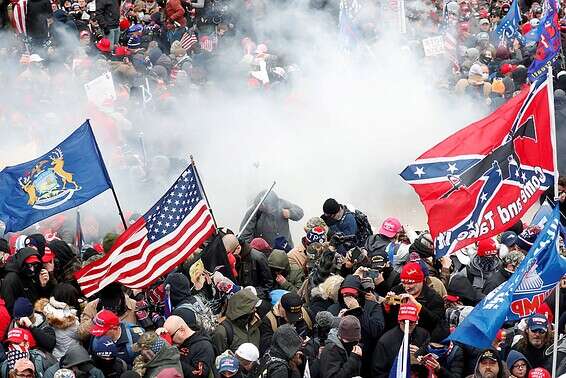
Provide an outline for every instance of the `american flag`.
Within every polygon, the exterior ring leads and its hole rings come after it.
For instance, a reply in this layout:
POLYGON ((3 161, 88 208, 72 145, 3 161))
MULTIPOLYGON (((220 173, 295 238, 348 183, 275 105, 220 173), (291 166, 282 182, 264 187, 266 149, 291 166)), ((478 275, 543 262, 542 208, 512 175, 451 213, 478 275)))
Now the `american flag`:
POLYGON ((113 282, 119 282, 130 288, 144 288, 173 269, 188 258, 215 230, 213 219, 198 183, 194 166, 191 164, 157 203, 142 217, 127 229, 116 241, 111 251, 103 258, 88 265, 76 273, 77 280, 85 296, 89 297, 113 282))
POLYGON ((180 41, 182 48, 186 50, 190 50, 192 47, 198 43, 198 40, 195 34, 191 32, 185 32, 182 37, 180 41))
POLYGON ((447 58, 451 62, 454 69, 459 70, 460 68, 458 52, 458 39, 457 20, 456 16, 448 11, 448 2, 446 2, 443 9, 443 18, 439 30, 442 34, 443 32, 445 53, 447 58))
POLYGON ((15 27, 18 34, 23 34, 27 35, 26 17, 27 11, 27 0, 20 0, 14 3, 13 10, 13 26, 15 27))

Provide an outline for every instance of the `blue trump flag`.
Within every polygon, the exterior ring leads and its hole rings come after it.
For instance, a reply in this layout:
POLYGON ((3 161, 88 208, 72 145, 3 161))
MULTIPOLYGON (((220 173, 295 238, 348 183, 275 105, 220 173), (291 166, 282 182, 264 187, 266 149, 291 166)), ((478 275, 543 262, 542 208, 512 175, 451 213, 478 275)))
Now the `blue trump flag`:
POLYGON ((561 47, 560 27, 558 21, 558 6, 556 0, 547 0, 546 14, 543 16, 537 29, 537 33, 539 37, 537 47, 533 61, 528 69, 528 78, 532 83, 539 78, 545 76, 550 66, 557 62, 561 47))
POLYGON ((447 339, 459 342, 479 348, 489 348, 503 322, 517 320, 529 316, 535 312, 566 271, 566 259, 560 256, 557 246, 557 242, 561 228, 559 208, 556 207, 527 255, 510 278, 487 295, 472 311, 447 339))
POLYGON ((514 0, 509 10, 506 15, 502 18, 495 31, 499 37, 502 42, 516 38, 522 42, 523 38, 519 30, 521 23, 521 16, 520 9, 518 4, 518 0, 514 0))
POLYGON ((80 205, 113 186, 110 180, 88 120, 61 143, 49 152, 34 160, 14 166, 4 168, 0 173, 0 221, 5 224, 5 232, 19 231, 39 221, 66 210, 80 205))

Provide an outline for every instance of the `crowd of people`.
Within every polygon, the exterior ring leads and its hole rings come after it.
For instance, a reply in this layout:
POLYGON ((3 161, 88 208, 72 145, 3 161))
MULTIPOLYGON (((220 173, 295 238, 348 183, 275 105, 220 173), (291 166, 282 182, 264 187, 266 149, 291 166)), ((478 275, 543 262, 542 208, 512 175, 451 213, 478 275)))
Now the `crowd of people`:
MULTIPOLYGON (((373 226, 365 214, 331 198, 321 204, 322 215, 306 217, 301 207, 270 192, 262 203, 263 191, 247 212, 242 212, 241 235, 223 227, 185 262, 144 290, 130 289, 115 281, 86 299, 73 273, 108 254, 118 236, 102 224, 86 233, 86 244, 76 242, 73 222, 55 216, 35 227, 0 238, 0 376, 4 378, 201 377, 270 378, 389 377, 404 336, 404 325, 409 324, 411 377, 537 378, 551 376, 554 334, 559 334, 556 377, 566 373, 566 278, 561 281, 560 319, 555 319, 555 295, 551 292, 535 313, 518 322, 504 324, 488 349, 481 350, 446 339, 482 299, 511 276, 533 244, 541 228, 520 222, 496 237, 486 239, 446 257, 436 258, 431 233, 415 231, 393 216, 373 226), (290 222, 304 222, 301 237, 293 241, 290 222)), ((0 1, 1 65, 15 69, 15 75, 0 74, 26 106, 0 108, 0 119, 20 130, 37 126, 27 118, 43 105, 69 107, 56 96, 111 71, 116 90, 115 113, 104 110, 103 143, 124 132, 129 139, 135 138, 131 108, 163 113, 178 98, 207 90, 220 82, 227 88, 288 93, 299 70, 289 46, 282 44, 266 21, 295 2, 260 0, 76 0, 0 1)), ((544 14, 544 5, 527 0, 520 2, 523 38, 501 39, 494 29, 512 6, 506 1, 453 0, 448 2, 407 0, 407 33, 402 37, 417 59, 444 72, 438 87, 487 111, 495 109, 527 85, 527 70, 537 50, 537 42, 529 39, 544 14), (423 56, 421 39, 450 33, 455 39, 442 56, 423 56)), ((350 17, 349 54, 371 51, 374 42, 391 30, 384 30, 383 3, 313 0, 305 7, 334 21, 338 31, 350 17)), ((557 67, 554 84, 557 125, 566 120, 566 72, 557 67)), ((559 180, 560 208, 566 213, 566 179, 559 180)), ((128 223, 133 223, 140 215, 130 213, 128 223)), ((120 159, 128 167, 132 159, 120 159)))
MULTIPOLYGON (((364 213, 330 198, 323 203, 322 214, 305 220, 303 208, 274 194, 262 192, 244 217, 240 237, 223 227, 181 265, 146 289, 129 289, 115 281, 86 299, 73 273, 110 252, 118 235, 109 233, 97 243, 77 248, 71 232, 63 225, 47 234, 25 232, 10 234, 0 241, 0 278, 0 375, 11 378, 70 377, 271 377, 389 377, 408 325, 411 377, 551 377, 554 333, 559 333, 557 376, 566 374, 566 355, 564 348, 566 329, 566 278, 561 282, 560 319, 554 319, 554 293, 549 296, 533 314, 518 322, 505 323, 488 349, 482 350, 446 339, 481 299, 511 276, 529 250, 541 229, 521 222, 494 238, 485 239, 451 255, 436 259, 432 237, 427 231, 417 232, 394 217, 387 218, 377 227, 372 227, 364 213), (301 239, 293 241, 288 222, 305 222, 301 239)), ((566 205, 566 179, 559 180, 561 206, 566 205)))

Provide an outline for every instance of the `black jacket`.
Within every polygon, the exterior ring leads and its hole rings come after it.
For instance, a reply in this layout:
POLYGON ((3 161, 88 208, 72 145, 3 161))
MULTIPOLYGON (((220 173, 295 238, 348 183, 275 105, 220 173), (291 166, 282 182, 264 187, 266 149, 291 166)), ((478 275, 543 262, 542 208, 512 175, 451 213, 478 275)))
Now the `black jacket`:
POLYGON ((502 283, 507 281, 512 274, 512 272, 510 272, 503 267, 502 267, 497 271, 495 272, 488 278, 482 291, 482 293, 486 295, 496 288, 502 283))
MULTIPOLYGON (((424 284, 423 289, 420 295, 416 300, 422 305, 419 315, 419 326, 427 330, 436 341, 448 336, 448 326, 444 319, 446 312, 443 299, 432 289, 428 285, 424 284)), ((388 325, 398 329, 397 320, 399 306, 392 306, 388 325)), ((405 293, 404 287, 401 284, 392 289, 396 294, 405 293)))
POLYGON ((361 374, 362 358, 355 354, 347 352, 342 343, 335 333, 329 335, 328 339, 326 342, 325 347, 320 356, 320 377, 343 378, 348 378, 360 375, 361 374))
POLYGON ((243 243, 241 252, 240 253, 240 259, 237 264, 238 277, 238 281, 241 286, 254 286, 258 293, 258 297, 264 299, 268 299, 268 292, 272 289, 274 284, 270 268, 269 269, 267 258, 264 254, 250 247, 248 243, 243 243))
POLYGON ((23 248, 15 254, 7 265, 5 269, 7 273, 2 283, 1 292, 1 297, 5 300, 6 306, 11 315, 13 312, 13 306, 17 298, 22 297, 28 298, 32 304, 41 297, 49 297, 51 287, 42 288, 39 283, 39 270, 35 278, 28 278, 22 273, 22 269, 25 259, 33 255, 40 256, 36 250, 29 248, 23 248))
MULTIPOLYGON (((360 322, 362 335, 361 339, 363 354, 363 370, 368 372, 371 365, 371 357, 377 341, 384 331, 385 325, 385 321, 382 306, 376 302, 366 301, 362 289, 361 282, 358 277, 350 275, 345 278, 340 288, 355 288, 361 293, 357 298, 361 308, 347 311, 347 314, 356 316, 360 322)), ((339 293, 339 303, 334 304, 327 309, 335 316, 339 315, 340 310, 346 308, 344 302, 343 295, 339 293)))
POLYGON ((28 0, 27 5, 26 21, 27 25, 27 32, 30 37, 40 40, 46 40, 48 37, 48 24, 47 20, 52 17, 52 10, 50 0, 28 0))
POLYGON ((96 0, 96 20, 98 21, 99 25, 104 32, 107 33, 109 29, 114 29, 119 27, 120 15, 120 0, 96 0))
MULTIPOLYGON (((260 354, 261 355, 269 349, 271 345, 274 332, 270 319, 266 315, 262 320, 260 327, 260 332, 261 336, 259 348, 260 354)), ((310 330, 304 320, 300 320, 293 324, 298 334, 304 339, 307 337, 312 337, 312 330, 310 330)), ((276 320, 277 328, 287 323, 285 319, 274 315, 272 310, 270 311, 276 320)))
POLYGON ((383 282, 376 286, 375 290, 378 295, 385 297, 388 292, 394 287, 401 283, 400 278, 400 274, 391 267, 385 267, 382 272, 384 280, 383 282))
MULTIPOLYGON (((371 374, 372 377, 388 377, 393 363, 398 353, 403 340, 404 333, 398 325, 396 327, 386 332, 379 340, 373 354, 373 364, 371 374)), ((430 336, 426 330, 418 326, 417 326, 409 336, 409 343, 418 347, 428 344, 430 336)))
POLYGON ((215 358, 215 352, 211 341, 209 337, 202 333, 196 333, 187 339, 179 346, 180 356, 180 361, 182 366, 184 377, 208 377, 211 369, 213 369, 215 358))

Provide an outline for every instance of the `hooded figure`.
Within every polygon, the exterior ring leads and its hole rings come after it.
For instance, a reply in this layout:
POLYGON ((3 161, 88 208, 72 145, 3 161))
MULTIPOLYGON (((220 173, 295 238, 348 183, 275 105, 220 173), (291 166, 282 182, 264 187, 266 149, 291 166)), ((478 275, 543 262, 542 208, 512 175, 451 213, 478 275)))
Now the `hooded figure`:
POLYGON ((271 271, 272 276, 274 283, 273 290, 280 289, 295 292, 299 289, 292 285, 292 283, 287 280, 287 278, 290 272, 290 266, 289 259, 286 253, 282 250, 274 249, 270 255, 268 259, 268 265, 271 271))
POLYGON ((299 336, 293 325, 286 324, 281 326, 274 332, 270 349, 268 353, 263 358, 265 362, 265 368, 262 373, 268 378, 298 378, 302 376, 296 367, 301 363, 290 364, 291 360, 297 360, 297 353, 300 349, 303 341, 299 336))
POLYGON ((506 361, 507 367, 509 371, 514 377, 519 378, 526 378, 531 367, 529 362, 525 356, 521 353, 515 350, 511 350, 508 355, 506 361))
MULTIPOLYGON (((241 237, 249 243, 253 239, 257 237, 263 238, 269 245, 274 246, 276 238, 283 236, 288 242, 292 249, 293 244, 289 227, 289 220, 296 221, 301 220, 304 214, 302 209, 299 206, 278 197, 276 193, 272 191, 267 196, 252 219, 242 232, 241 237)), ((251 207, 245 214, 240 228, 242 227, 264 195, 266 191, 262 191, 256 196, 251 207)))
POLYGON ((40 259, 40 255, 35 249, 26 247, 21 249, 11 258, 10 262, 6 265, 5 270, 7 273, 1 285, 1 297, 5 300, 7 310, 12 314, 15 301, 18 297, 27 297, 32 304, 39 298, 48 296, 51 288, 47 286, 41 287, 39 277, 41 266, 40 259))
POLYGON ((55 279, 59 282, 67 282, 71 280, 74 280, 73 273, 79 270, 81 266, 78 257, 67 243, 61 240, 54 240, 48 243, 48 245, 51 250, 55 255, 55 270, 54 268, 55 279))
POLYGON ((338 303, 331 306, 327 310, 337 317, 342 309, 346 309, 345 315, 353 315, 358 319, 361 325, 361 341, 363 353, 363 363, 364 371, 369 371, 371 364, 372 354, 378 339, 381 337, 385 327, 385 321, 382 307, 379 303, 365 299, 365 293, 362 287, 361 281, 357 276, 351 275, 347 275, 341 286, 338 296, 338 303))
POLYGON ((325 347, 320 356, 320 372, 322 377, 346 378, 360 375, 362 364, 360 353, 354 353, 354 348, 359 343, 361 336, 361 328, 359 320, 353 316, 349 315, 342 318, 337 330, 333 328, 329 333, 325 345, 325 347))
POLYGON ((224 351, 228 349, 234 351, 243 343, 250 342, 259 348, 260 338, 260 334, 259 327, 261 323, 259 316, 256 315, 256 308, 259 302, 259 298, 249 289, 242 289, 233 295, 228 301, 226 312, 226 319, 217 327, 212 336, 213 343, 218 351, 224 351))
MULTIPOLYGON (((166 341, 154 332, 145 332, 140 338, 133 348, 135 352, 141 353, 134 361, 134 365, 133 370, 145 378, 156 378, 163 370, 173 368, 181 377, 183 373, 180 361, 180 354, 178 349, 174 346, 169 345, 166 341)), ((174 376, 169 374, 166 376, 174 376)))
POLYGON ((89 354, 81 345, 71 347, 60 360, 59 364, 55 364, 45 371, 43 378, 54 378, 55 373, 60 369, 68 369, 73 371, 76 378, 104 378, 104 375, 101 370, 95 367, 89 354))
POLYGON ((225 238, 229 249, 232 245, 236 245, 235 249, 231 251, 237 258, 236 268, 238 276, 238 281, 241 286, 252 286, 256 288, 259 297, 264 299, 268 298, 268 294, 273 288, 274 281, 268 264, 268 260, 265 254, 251 247, 249 243, 242 240, 238 240, 234 235, 226 235, 225 238))

